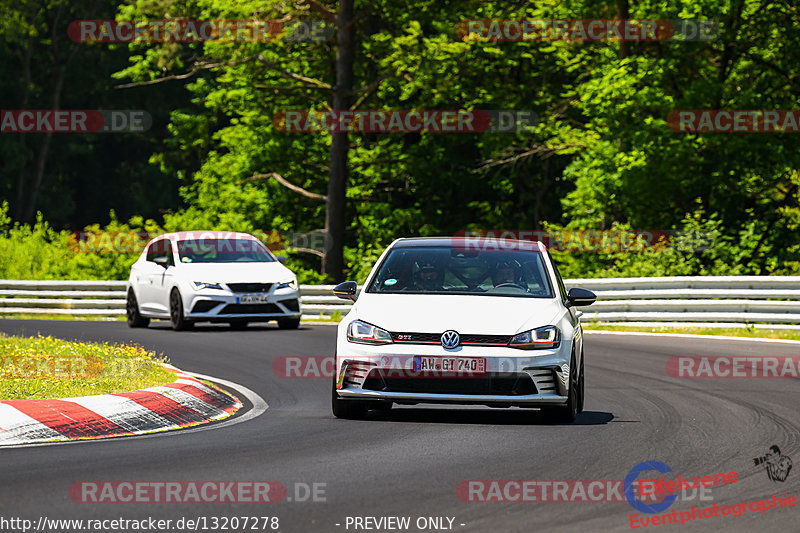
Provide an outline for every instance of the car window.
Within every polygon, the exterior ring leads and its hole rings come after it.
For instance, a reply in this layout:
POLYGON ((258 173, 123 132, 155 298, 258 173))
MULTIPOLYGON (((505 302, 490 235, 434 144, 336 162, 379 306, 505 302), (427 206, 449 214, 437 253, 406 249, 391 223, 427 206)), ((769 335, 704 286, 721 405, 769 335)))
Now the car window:
POLYGON ((504 251, 493 250, 485 251, 468 251, 450 246, 429 247, 404 247, 391 249, 366 292, 390 293, 464 294, 498 296, 553 298, 553 294, 541 253, 537 251, 522 251, 518 250, 504 251))
POLYGON ((147 249, 146 260, 150 262, 154 262, 155 258, 166 256, 168 259, 168 264, 173 264, 170 242, 168 239, 161 239, 150 244, 147 249))
POLYGON ((179 260, 183 263, 218 263, 241 262, 274 262, 275 260, 264 245, 260 241, 251 239, 230 239, 201 238, 182 240, 177 242, 179 260))

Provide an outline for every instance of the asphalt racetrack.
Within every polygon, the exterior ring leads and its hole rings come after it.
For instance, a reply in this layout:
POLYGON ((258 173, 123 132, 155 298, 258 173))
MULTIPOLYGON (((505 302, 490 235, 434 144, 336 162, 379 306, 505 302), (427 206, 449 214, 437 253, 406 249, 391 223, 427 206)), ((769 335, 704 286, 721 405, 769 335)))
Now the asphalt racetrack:
MULTIPOLYGON (((223 326, 198 326, 195 331, 173 332, 166 322, 153 322, 148 329, 130 330, 124 322, 0 320, 0 332, 19 335, 50 335, 67 339, 136 343, 165 354, 178 368, 227 380, 251 389, 270 405, 263 414, 241 423, 151 436, 4 449, 0 450, 0 518, 49 519, 205 519, 205 531, 213 531, 213 517, 278 517, 279 532, 408 531, 529 532, 533 531, 630 531, 629 515, 639 513, 627 502, 494 502, 464 501, 457 492, 460 483, 470 480, 622 480, 637 463, 658 460, 686 478, 736 471, 738 482, 712 489, 713 500, 678 499, 667 512, 761 500, 776 495, 800 496, 800 464, 782 482, 770 480, 763 465, 755 467, 753 459, 777 444, 783 454, 800 463, 800 421, 798 379, 679 379, 668 376, 665 365, 671 356, 800 356, 800 344, 586 333, 586 407, 574 425, 549 425, 534 410, 423 406, 394 407, 390 412, 375 412, 365 421, 338 420, 330 412, 330 379, 280 377, 273 370, 273 361, 280 356, 331 356, 336 328, 329 325, 304 325, 297 331, 280 331, 273 325, 252 325, 245 331, 232 331, 223 326), (79 503, 70 498, 69 487, 80 481, 203 481, 264 480, 281 482, 288 490, 280 503, 79 503), (355 521, 354 517, 411 517, 408 529, 376 528, 377 521, 355 521), (317 498, 309 498, 305 487, 317 486, 317 498)), ((682 525, 651 525, 646 531, 798 531, 799 506, 694 520, 682 525)), ((22 531, 6 525, 2 531, 22 531)))

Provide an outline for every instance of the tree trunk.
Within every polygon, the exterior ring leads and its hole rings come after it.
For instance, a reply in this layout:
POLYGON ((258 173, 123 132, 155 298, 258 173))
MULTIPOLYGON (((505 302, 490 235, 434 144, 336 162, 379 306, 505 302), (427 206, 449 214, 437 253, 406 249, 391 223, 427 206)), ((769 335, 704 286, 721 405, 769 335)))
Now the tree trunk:
MULTIPOLYGON (((48 22, 51 32, 51 46, 53 53, 54 68, 51 103, 53 112, 60 110, 63 87, 67 70, 73 58, 81 47, 81 43, 72 43, 71 48, 62 54, 61 43, 63 39, 59 34, 59 22, 64 14, 64 10, 68 4, 61 4, 48 22)), ((23 213, 23 220, 32 221, 35 213, 39 194, 44 178, 45 168, 52 139, 53 132, 49 131, 44 134, 40 149, 36 158, 29 197, 26 207, 23 213)), ((98 2, 94 2, 90 10, 90 17, 96 11, 98 2)))
MULTIPOLYGON (((629 20, 629 4, 628 0, 618 0, 617 5, 618 10, 617 13, 617 19, 625 20, 629 20)), ((630 45, 625 39, 619 39, 619 51, 618 55, 619 59, 624 59, 629 56, 630 45)))
MULTIPOLYGON (((33 42, 30 36, 26 42, 26 47, 22 61, 23 78, 24 80, 23 97, 20 104, 20 109, 26 109, 28 105, 31 91, 31 61, 33 42)), ((18 221, 22 220, 25 207, 25 178, 28 167, 27 161, 24 160, 18 171, 16 190, 16 199, 12 211, 12 217, 18 221)), ((20 151, 24 157, 26 150, 26 137, 24 132, 19 134, 20 142, 20 151)))
MULTIPOLYGON (((35 162, 33 177, 28 203, 23 216, 23 220, 29 222, 33 221, 35 211, 38 200, 38 196, 43 180, 45 168, 53 133, 52 131, 47 131, 44 135, 42 143, 35 162)), ((52 106, 53 111, 59 110, 64 78, 66 70, 66 65, 61 65, 56 68, 56 73, 53 87, 52 106)))
MULTIPOLYGON (((347 132, 333 132, 331 141, 329 175, 326 206, 326 233, 325 254, 323 262, 323 273, 330 275, 337 282, 343 280, 344 260, 345 212, 348 165, 349 141, 347 132)), ((354 0, 340 0, 337 18, 337 50, 336 81, 333 97, 333 109, 337 111, 349 109, 353 82, 354 42, 354 29, 353 25, 354 11, 354 0)))

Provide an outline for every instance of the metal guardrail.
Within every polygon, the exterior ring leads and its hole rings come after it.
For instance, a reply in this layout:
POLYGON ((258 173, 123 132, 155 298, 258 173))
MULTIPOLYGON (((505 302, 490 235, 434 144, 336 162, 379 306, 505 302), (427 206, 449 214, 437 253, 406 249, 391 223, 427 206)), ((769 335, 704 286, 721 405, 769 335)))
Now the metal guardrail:
MULTIPOLYGON (((599 299, 594 305, 582 309, 584 322, 605 324, 622 323, 646 325, 687 324, 734 327, 749 326, 800 329, 800 276, 741 276, 701 277, 682 277, 581 279, 565 279, 567 287, 580 286, 594 291, 599 299)), ((0 314, 51 314, 108 316, 125 315, 125 281, 52 281, 0 280, 0 314)), ((305 320, 327 319, 348 313, 351 303, 331 295, 333 285, 300 285, 303 316, 305 320)))

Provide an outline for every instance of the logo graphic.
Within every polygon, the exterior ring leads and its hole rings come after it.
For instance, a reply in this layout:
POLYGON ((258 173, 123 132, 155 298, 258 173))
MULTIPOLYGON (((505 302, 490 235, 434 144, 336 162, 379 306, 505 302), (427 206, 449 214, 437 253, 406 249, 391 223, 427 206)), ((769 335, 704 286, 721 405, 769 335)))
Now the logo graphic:
POLYGON ((460 337, 457 332, 452 330, 448 330, 442 334, 441 339, 441 343, 444 348, 449 349, 454 349, 460 345, 460 337))
POLYGON ((645 461, 634 466, 625 477, 624 484, 625 497, 632 507, 643 513, 654 514, 661 512, 667 509, 674 503, 677 498, 675 494, 665 497, 663 501, 659 503, 647 504, 637 498, 634 492, 636 480, 641 472, 646 472, 651 470, 655 470, 661 473, 672 472, 672 469, 663 463, 658 461, 645 461))
POLYGON ((770 480, 774 482, 779 481, 784 483, 792 467, 792 462, 789 457, 781 454, 780 449, 777 445, 772 445, 769 449, 765 456, 758 457, 753 459, 755 466, 764 465, 770 480))

